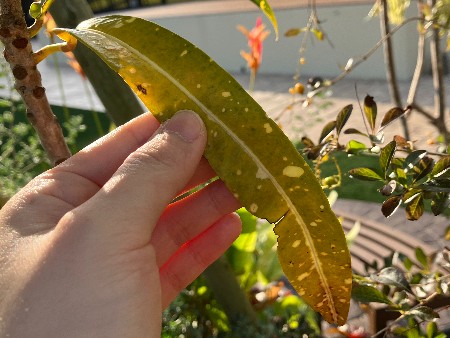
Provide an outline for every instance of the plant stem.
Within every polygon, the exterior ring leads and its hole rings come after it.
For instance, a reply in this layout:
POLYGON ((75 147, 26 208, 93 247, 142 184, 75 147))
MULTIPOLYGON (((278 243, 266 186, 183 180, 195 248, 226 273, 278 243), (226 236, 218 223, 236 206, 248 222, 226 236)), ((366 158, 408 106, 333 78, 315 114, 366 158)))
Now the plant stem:
MULTIPOLYGON (((407 106, 412 105, 415 101, 415 99, 420 81, 424 62, 425 50, 425 31, 423 27, 419 31, 418 46, 418 52, 416 60, 416 64, 408 95, 406 104, 407 106)), ((423 26, 424 22, 424 16, 425 15, 421 14, 421 19, 420 24, 423 26)), ((423 0, 418 0, 419 5, 423 4, 423 0)))
POLYGON ((71 155, 66 143, 60 126, 50 107, 41 79, 40 73, 37 69, 33 54, 30 38, 22 10, 21 3, 16 0, 0 0, 0 39, 5 46, 4 55, 5 59, 10 65, 15 81, 15 86, 22 98, 26 106, 26 114, 28 119, 35 129, 50 160, 53 165, 59 164, 71 155))
MULTIPOLYGON (((392 100, 397 107, 403 107, 403 106, 399 89, 394 59, 394 54, 390 32, 387 3, 387 0, 381 0, 380 4, 380 8, 381 12, 379 16, 380 18, 380 28, 382 37, 387 36, 383 43, 384 51, 384 57, 386 69, 386 76, 392 100)), ((403 115, 401 118, 401 122, 403 129, 405 139, 410 139, 409 130, 406 119, 403 115)))
MULTIPOLYGON (((445 142, 449 144, 450 136, 445 123, 445 91, 443 77, 443 67, 442 54, 440 48, 440 44, 439 27, 431 27, 430 49, 432 69, 434 93, 435 115, 437 122, 436 126, 443 135, 445 142)), ((432 9, 436 4, 436 0, 428 0, 428 4, 432 9)))
POLYGON ((236 331, 238 322, 239 324, 245 323, 250 325, 256 323, 256 315, 245 293, 241 288, 230 266, 224 257, 221 257, 206 269, 204 273, 203 272, 209 286, 213 292, 217 300, 223 308, 229 320, 233 331, 236 331))

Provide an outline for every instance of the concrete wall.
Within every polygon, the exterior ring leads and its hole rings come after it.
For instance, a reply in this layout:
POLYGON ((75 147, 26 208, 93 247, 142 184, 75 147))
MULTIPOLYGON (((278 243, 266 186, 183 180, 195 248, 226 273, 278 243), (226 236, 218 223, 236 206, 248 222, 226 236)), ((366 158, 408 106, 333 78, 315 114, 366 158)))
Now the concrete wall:
MULTIPOLYGON (((332 79, 341 72, 339 68, 345 66, 349 58, 357 58, 363 55, 376 44, 380 37, 378 17, 368 21, 367 14, 371 8, 371 4, 352 4, 354 5, 322 6, 317 9, 324 30, 335 47, 333 49, 328 42, 309 39, 305 56, 306 64, 301 67, 301 75, 310 76, 324 76, 332 79)), ((246 67, 246 62, 239 56, 240 50, 248 50, 246 39, 236 28, 237 23, 250 28, 254 26, 256 17, 262 15, 256 7, 253 12, 199 15, 186 15, 182 13, 177 17, 159 17, 152 20, 151 11, 133 12, 133 14, 155 22, 171 30, 195 44, 208 54, 227 70, 231 72, 239 72, 246 67)), ((277 9, 276 13, 280 28, 280 39, 276 43, 274 32, 267 38, 264 45, 263 63, 260 69, 261 73, 295 74, 297 69, 301 36, 287 38, 282 35, 290 28, 306 26, 309 14, 308 8, 277 9)), ((414 69, 417 50, 416 44, 417 39, 416 24, 411 22, 394 36, 395 56, 399 79, 410 79, 414 69)), ((385 70, 381 47, 371 58, 359 66, 348 77, 372 79, 385 79, 385 70)), ((263 17, 267 27, 271 28, 270 23, 263 17)))

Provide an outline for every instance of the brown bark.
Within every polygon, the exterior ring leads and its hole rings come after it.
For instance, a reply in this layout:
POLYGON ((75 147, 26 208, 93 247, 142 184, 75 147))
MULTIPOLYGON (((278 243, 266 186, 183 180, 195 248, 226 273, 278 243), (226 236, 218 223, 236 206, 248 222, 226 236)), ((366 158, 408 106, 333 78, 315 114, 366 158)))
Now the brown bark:
POLYGON ((40 141, 52 164, 56 165, 71 156, 70 152, 64 139, 61 128, 51 109, 45 93, 45 89, 42 85, 40 72, 37 70, 37 66, 33 56, 32 47, 30 43, 30 37, 23 14, 20 1, 16 0, 0 0, 0 39, 4 45, 4 56, 6 60, 10 65, 15 81, 15 87, 21 96, 26 106, 26 115, 38 134, 40 141))

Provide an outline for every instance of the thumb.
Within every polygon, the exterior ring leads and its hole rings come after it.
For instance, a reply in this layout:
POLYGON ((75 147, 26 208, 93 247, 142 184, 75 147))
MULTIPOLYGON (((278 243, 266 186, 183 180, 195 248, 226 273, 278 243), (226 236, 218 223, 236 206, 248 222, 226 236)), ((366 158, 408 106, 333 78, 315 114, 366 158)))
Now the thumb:
POLYGON ((95 226, 96 231, 101 231, 103 235, 126 234, 132 237, 134 244, 138 245, 147 243, 150 239, 153 228, 166 207, 188 182, 195 172, 203 153, 206 142, 206 132, 204 124, 197 114, 191 111, 182 111, 160 126, 148 142, 131 154, 128 157, 111 178, 96 195, 78 209, 84 209, 84 217, 88 215, 89 223, 95 226))

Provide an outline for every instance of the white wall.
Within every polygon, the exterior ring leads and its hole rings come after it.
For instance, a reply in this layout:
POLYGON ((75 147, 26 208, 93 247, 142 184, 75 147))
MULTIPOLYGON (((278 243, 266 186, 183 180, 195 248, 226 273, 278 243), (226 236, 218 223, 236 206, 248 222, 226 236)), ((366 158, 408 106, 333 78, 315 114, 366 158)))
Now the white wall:
MULTIPOLYGON (((334 45, 334 49, 325 41, 309 40, 305 56, 306 64, 302 67, 301 74, 309 76, 317 75, 332 78, 340 73, 340 67, 344 67, 349 58, 362 56, 377 43, 380 37, 378 18, 368 20, 367 15, 372 5, 358 5, 344 5, 329 7, 318 7, 318 14, 324 30, 334 45)), ((247 43, 245 38, 236 28, 236 24, 241 24, 249 28, 253 26, 257 16, 262 15, 255 6, 255 11, 240 13, 214 14, 204 15, 185 15, 181 12, 179 17, 157 18, 153 21, 173 31, 197 45, 230 72, 238 72, 246 66, 246 62, 238 55, 241 49, 247 50, 247 43)), ((280 38, 278 42, 274 42, 275 36, 273 32, 266 40, 264 46, 263 63, 260 69, 261 73, 295 74, 297 68, 298 52, 301 42, 301 37, 286 38, 282 35, 290 28, 306 26, 309 13, 307 8, 295 8, 276 11, 280 29, 280 38)), ((417 50, 416 43, 417 39, 416 24, 411 22, 394 36, 394 45, 399 79, 409 79, 414 69, 417 50)), ((383 55, 380 48, 371 58, 359 66, 348 77, 372 79, 385 79, 383 55)), ((151 11, 144 11, 142 17, 151 21, 151 11)), ((271 28, 270 23, 264 18, 267 27, 271 28)), ((133 14, 140 14, 135 10, 133 14)))

